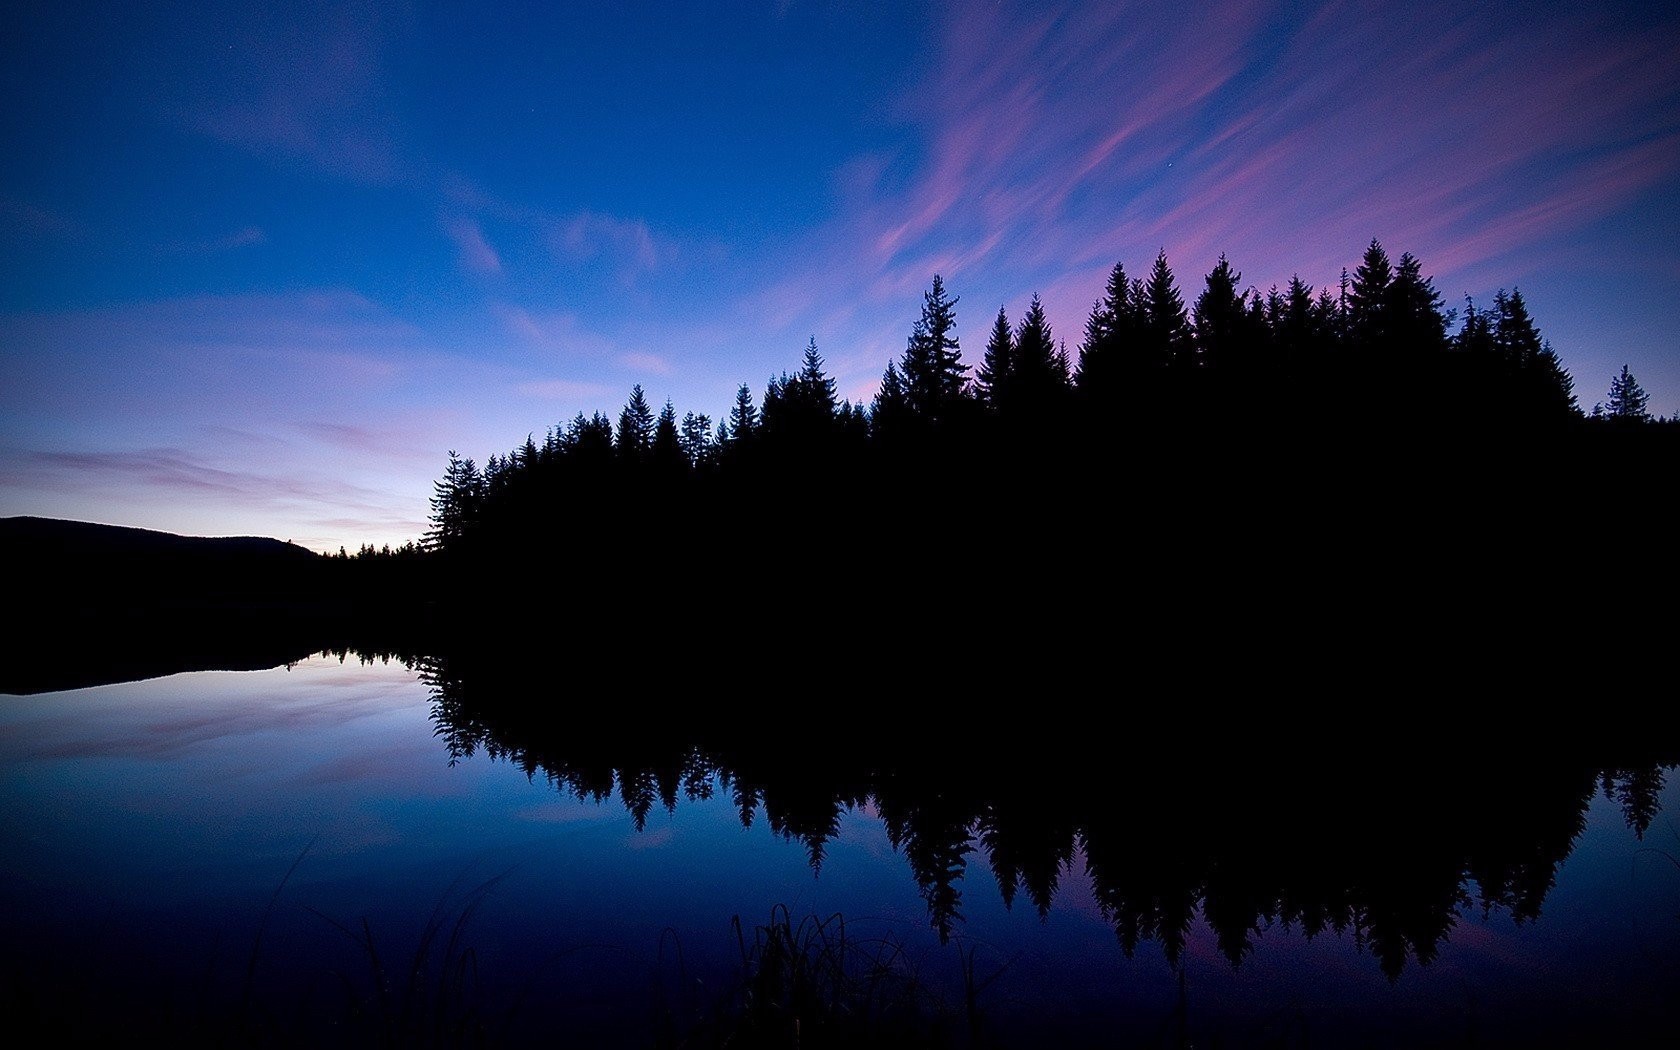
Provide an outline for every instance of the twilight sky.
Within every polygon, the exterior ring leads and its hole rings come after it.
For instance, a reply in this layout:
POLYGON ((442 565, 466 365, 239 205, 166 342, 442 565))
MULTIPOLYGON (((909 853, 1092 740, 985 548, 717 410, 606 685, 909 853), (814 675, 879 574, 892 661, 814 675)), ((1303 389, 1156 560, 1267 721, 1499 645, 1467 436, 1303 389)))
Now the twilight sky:
POLYGON ((1035 291, 1071 349, 1114 261, 1139 274, 1164 247, 1190 300, 1221 251, 1261 290, 1298 272, 1315 286, 1333 282, 1371 239, 1418 255, 1451 306, 1516 285, 1592 407, 1625 361, 1663 414, 1680 411, 1680 12, 1659 3, 1094 2, 1061 4, 848 2, 428 4, 81 3, 22 0, 0 43, 0 514, 42 514, 203 534, 265 533, 320 549, 418 537, 449 447, 481 460, 583 410, 615 413, 636 381, 658 402, 721 416, 736 385, 794 368, 813 334, 846 396, 865 400, 905 338, 935 271, 956 295, 964 357, 975 361, 1000 303, 1016 318, 1035 291))

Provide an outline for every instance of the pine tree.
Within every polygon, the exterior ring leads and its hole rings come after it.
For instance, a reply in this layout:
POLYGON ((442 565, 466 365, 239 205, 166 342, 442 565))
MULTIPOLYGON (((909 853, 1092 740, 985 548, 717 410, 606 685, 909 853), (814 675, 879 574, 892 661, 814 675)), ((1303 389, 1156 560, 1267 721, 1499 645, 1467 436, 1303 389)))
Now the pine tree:
POLYGON ((712 424, 708 415, 688 412, 684 416, 680 427, 679 440, 683 454, 690 466, 697 469, 706 465, 711 461, 713 448, 712 424))
POLYGON ((802 368, 797 378, 800 384, 800 400, 813 416, 829 419, 835 416, 838 408, 835 387, 835 381, 824 373, 824 361, 818 350, 813 335, 804 353, 802 368))
POLYGON ((1609 400, 1603 415, 1612 420, 1625 423, 1648 422, 1651 418, 1647 408, 1649 397, 1624 363, 1619 375, 1613 379, 1609 392, 1609 400))
POLYGON ((1002 389, 1007 386, 1012 369, 1013 337, 1005 309, 1001 306, 984 352, 981 366, 977 374, 976 392, 982 402, 995 409, 1006 397, 1002 389))
POLYGON ((1286 368, 1304 367, 1322 358, 1328 350, 1328 313, 1330 301, 1327 292, 1315 301, 1312 288, 1297 275, 1293 275, 1287 288, 1277 299, 1275 306, 1269 306, 1269 326, 1286 368))
POLYGON ((969 367, 962 363, 959 344, 955 331, 955 299, 947 298, 941 276, 935 274, 930 291, 925 293, 922 313, 913 330, 899 364, 910 412, 924 423, 935 424, 947 418, 966 397, 966 373, 969 367))
POLYGON ((871 431, 876 437, 886 436, 890 437, 901 432, 910 418, 909 400, 904 383, 895 362, 889 361, 869 414, 871 431))
POLYGON ((1068 390, 1069 380, 1065 356, 1059 353, 1039 296, 1035 294, 1015 333, 1009 382, 1004 387, 1005 409, 1019 408, 1029 411, 1039 411, 1051 405, 1068 390))
POLYGON ((455 450, 449 450, 445 476, 434 484, 434 494, 431 498, 430 528, 425 537, 425 546, 432 551, 448 551, 457 548, 476 523, 482 494, 482 480, 472 458, 462 458, 455 450))
POLYGON ((1244 296, 1236 291, 1242 275, 1231 267, 1225 255, 1221 254, 1215 267, 1205 278, 1205 287, 1195 302, 1193 328, 1197 353, 1202 366, 1213 369, 1227 369, 1246 362, 1243 358, 1253 351, 1254 340, 1249 333, 1249 318, 1244 296))
POLYGON ((1388 336, 1395 351, 1407 354, 1431 354, 1445 350, 1448 344, 1447 333, 1451 318, 1442 308, 1442 300, 1431 279, 1422 275, 1420 262, 1409 253, 1403 253, 1388 289, 1385 308, 1388 336))
POLYGON ((651 450, 655 421, 641 385, 636 384, 619 417, 616 452, 626 462, 641 462, 646 460, 651 450))
POLYGON ((1147 369, 1152 370, 1168 367, 1187 367, 1194 364, 1191 342, 1191 332, 1184 303, 1163 249, 1158 255, 1141 297, 1141 342, 1143 349, 1142 362, 1147 369))
POLYGON ((749 444, 756 435, 759 416, 749 386, 743 382, 738 388, 728 421, 729 440, 732 445, 749 444))
POLYGON ((674 473, 686 466, 686 460, 683 453, 676 415, 672 402, 668 398, 657 419, 650 448, 650 458, 655 466, 668 473, 674 473))
POLYGON ((1581 411, 1574 389, 1574 381, 1571 374, 1564 366, 1549 342, 1544 342, 1531 370, 1534 376, 1540 406, 1554 417, 1576 419, 1581 416, 1581 411))
POLYGON ((1083 393, 1103 399, 1111 397, 1120 386, 1119 378, 1127 365, 1124 355, 1134 350, 1137 326, 1135 305, 1139 301, 1120 261, 1116 263, 1109 276, 1103 299, 1094 304, 1086 325, 1085 337, 1079 349, 1074 382, 1083 393))
POLYGON ((1472 297, 1466 296, 1463 326, 1453 340, 1452 347, 1455 351, 1490 359, 1496 352, 1490 314, 1486 311, 1478 311, 1472 297))
POLYGON ((1394 276, 1390 261, 1378 240, 1372 239, 1359 266, 1354 272, 1350 282, 1344 274, 1346 336, 1351 346, 1358 352, 1373 355, 1387 355, 1391 349, 1388 324, 1389 292, 1394 276))
POLYGON ((1508 297, 1501 288, 1494 300, 1495 312, 1492 341, 1494 349, 1511 369, 1520 370, 1529 368, 1542 348, 1542 341, 1519 290, 1514 288, 1508 297))

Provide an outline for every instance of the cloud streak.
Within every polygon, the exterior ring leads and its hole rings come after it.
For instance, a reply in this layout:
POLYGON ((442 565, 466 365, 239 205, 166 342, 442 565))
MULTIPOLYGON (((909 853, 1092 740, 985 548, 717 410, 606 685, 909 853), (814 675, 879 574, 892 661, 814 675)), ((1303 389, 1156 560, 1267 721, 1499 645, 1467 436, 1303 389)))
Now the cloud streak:
POLYGON ((498 275, 503 271, 503 264, 500 256, 487 240, 479 224, 469 219, 455 219, 444 222, 445 233, 456 247, 460 264, 465 271, 478 274, 498 275))
POLYGON ((391 21, 377 4, 353 2, 303 18, 256 14, 230 28, 232 40, 214 70, 217 102, 206 108, 198 98, 182 99, 181 119, 190 126, 221 141, 258 154, 306 164, 318 170, 358 182, 378 184, 392 183, 402 171, 397 142, 397 123, 390 105, 381 53, 391 21))

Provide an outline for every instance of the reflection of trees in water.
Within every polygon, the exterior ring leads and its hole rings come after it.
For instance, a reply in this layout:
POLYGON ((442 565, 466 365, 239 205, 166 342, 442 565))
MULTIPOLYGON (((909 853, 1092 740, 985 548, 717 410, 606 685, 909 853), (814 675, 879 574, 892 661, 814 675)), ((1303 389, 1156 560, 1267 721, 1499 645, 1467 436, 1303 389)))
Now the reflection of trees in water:
POLYGON ((577 798, 605 801, 616 795, 640 829, 653 809, 726 792, 746 826, 762 818, 776 834, 803 844, 818 867, 846 812, 871 805, 910 866, 935 928, 947 938, 962 919, 962 882, 972 853, 983 854, 1008 905, 1022 896, 1047 915, 1062 877, 1081 855, 1099 906, 1128 953, 1153 940, 1176 965, 1199 914, 1233 966, 1253 949, 1254 936, 1271 925, 1350 936, 1394 978, 1410 958, 1429 963, 1465 908, 1504 911, 1520 922, 1536 919, 1597 791, 1619 804, 1629 826, 1641 836, 1654 816, 1672 754, 1649 751, 1615 765, 1551 756, 1418 752, 1411 760, 1348 756, 1343 748, 1299 746, 1308 758, 1286 767, 1274 750, 1154 745, 1131 755, 1085 736, 1055 741, 1054 748, 972 736, 930 748, 911 731, 894 738, 860 733, 837 744, 788 737, 761 742, 763 728, 705 716, 688 732, 647 717, 608 730, 593 710, 583 718, 532 693, 530 685, 435 658, 416 661, 433 694, 433 719, 453 761, 479 752, 515 764, 577 798))

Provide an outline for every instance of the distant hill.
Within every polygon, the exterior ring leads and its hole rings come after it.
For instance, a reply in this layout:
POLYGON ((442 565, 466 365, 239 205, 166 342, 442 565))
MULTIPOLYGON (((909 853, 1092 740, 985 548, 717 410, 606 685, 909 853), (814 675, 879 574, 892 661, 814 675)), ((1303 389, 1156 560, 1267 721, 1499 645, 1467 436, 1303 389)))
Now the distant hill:
POLYGON ((112 525, 31 517, 0 518, 0 566, 14 582, 13 600, 48 608, 189 607, 288 603, 320 597, 326 559, 301 547, 265 537, 200 538, 112 525))
POLYGON ((264 537, 191 537, 144 529, 77 521, 24 516, 0 518, 0 558, 24 557, 32 561, 41 558, 117 563, 155 559, 209 563, 256 562, 271 559, 295 565, 320 560, 317 554, 290 543, 264 537))
POLYGON ((0 692, 24 693, 148 677, 196 669, 242 669, 276 665, 321 645, 316 636, 321 625, 342 617, 345 600, 325 558, 295 545, 263 537, 200 538, 119 526, 32 517, 0 518, 0 572, 9 583, 6 608, 16 627, 8 631, 7 648, 17 648, 0 666, 0 692))

